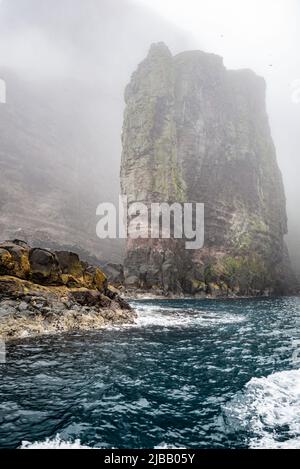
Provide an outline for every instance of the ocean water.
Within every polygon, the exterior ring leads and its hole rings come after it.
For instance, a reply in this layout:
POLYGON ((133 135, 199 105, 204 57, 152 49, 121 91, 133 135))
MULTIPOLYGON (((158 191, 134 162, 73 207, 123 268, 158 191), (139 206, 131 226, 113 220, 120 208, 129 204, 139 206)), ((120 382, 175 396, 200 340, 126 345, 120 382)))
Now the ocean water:
POLYGON ((65 334, 25 340, 7 345, 7 363, 0 366, 0 448, 287 448, 300 448, 300 298, 279 298, 275 299, 133 301, 138 313, 136 324, 97 332, 65 334))

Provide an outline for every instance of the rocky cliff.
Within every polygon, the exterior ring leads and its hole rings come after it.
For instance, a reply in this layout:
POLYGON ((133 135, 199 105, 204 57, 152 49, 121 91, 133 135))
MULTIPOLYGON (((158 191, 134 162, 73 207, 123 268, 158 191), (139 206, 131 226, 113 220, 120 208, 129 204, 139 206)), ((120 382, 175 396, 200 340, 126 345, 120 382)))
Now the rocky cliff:
POLYGON ((110 285, 104 273, 98 268, 81 261, 75 253, 64 251, 52 252, 48 250, 37 248, 31 248, 26 242, 16 240, 12 242, 5 242, 0 244, 0 338, 5 340, 43 334, 68 331, 100 329, 107 325, 134 322, 135 314, 129 305, 118 295, 118 291, 110 285))
POLYGON ((249 70, 232 71, 225 68, 219 56, 198 51, 183 52, 173 57, 165 44, 153 44, 147 57, 139 66, 126 90, 126 105, 123 133, 123 150, 121 174, 122 192, 128 196, 129 202, 199 202, 205 204, 205 243, 203 249, 187 251, 182 240, 150 240, 146 239, 128 240, 125 264, 126 284, 145 289, 160 289, 167 292, 223 295, 230 294, 251 295, 284 293, 288 291, 293 279, 284 237, 287 232, 286 202, 281 174, 277 162, 266 111, 265 97, 266 91, 265 81, 249 70))
POLYGON ((119 174, 121 147, 120 136, 122 125, 123 91, 131 71, 157 33, 162 35, 172 43, 187 44, 180 31, 162 20, 155 14, 129 0, 63 0, 52 2, 49 9, 49 0, 1 0, 0 29, 0 78, 6 81, 7 97, 6 104, 0 104, 0 240, 19 238, 29 243, 53 250, 62 249, 77 252, 81 257, 90 262, 123 262, 124 244, 118 240, 100 240, 96 234, 96 208, 100 202, 118 202, 119 190, 119 174))

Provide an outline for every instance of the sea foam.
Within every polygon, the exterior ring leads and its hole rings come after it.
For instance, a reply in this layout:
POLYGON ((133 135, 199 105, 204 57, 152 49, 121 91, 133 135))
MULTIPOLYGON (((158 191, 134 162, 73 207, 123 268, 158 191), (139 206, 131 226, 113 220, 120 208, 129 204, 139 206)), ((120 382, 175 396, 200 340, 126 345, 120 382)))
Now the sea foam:
MULTIPOLYGON (((78 439, 73 442, 61 440, 60 434, 56 436, 56 437, 52 439, 48 438, 42 442, 36 442, 32 443, 24 441, 19 449, 51 449, 55 450, 59 449, 63 450, 68 449, 72 450, 75 449, 80 450, 85 449, 92 450, 93 448, 88 446, 82 445, 79 439, 78 439)), ((161 443, 154 447, 154 449, 185 449, 178 446, 168 444, 164 443, 161 443)))
POLYGON ((300 449, 300 370, 292 370, 275 373, 264 378, 253 378, 246 385, 243 391, 236 394, 223 408, 225 420, 229 432, 236 432, 245 431, 249 436, 249 447, 254 448, 296 448, 300 449))
POLYGON ((31 443, 26 441, 22 442, 20 449, 26 449, 24 450, 31 449, 71 449, 69 450, 78 449, 92 449, 91 447, 85 446, 81 444, 80 440, 75 440, 74 442, 66 441, 62 440, 58 434, 54 439, 47 438, 45 441, 41 442, 37 442, 31 443))
POLYGON ((167 307, 148 305, 141 305, 135 306, 138 316, 133 327, 139 327, 143 328, 148 327, 179 328, 191 327, 198 326, 203 327, 213 325, 225 325, 227 324, 244 322, 246 320, 245 316, 226 312, 201 311, 190 308, 177 308, 166 306, 167 307))

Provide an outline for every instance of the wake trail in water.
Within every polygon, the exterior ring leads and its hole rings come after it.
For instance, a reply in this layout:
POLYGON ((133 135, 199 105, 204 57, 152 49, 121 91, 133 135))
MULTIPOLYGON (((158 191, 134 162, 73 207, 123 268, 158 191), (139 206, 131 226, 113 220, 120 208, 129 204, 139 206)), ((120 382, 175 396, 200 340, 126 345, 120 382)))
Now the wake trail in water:
MULTIPOLYGON (((73 442, 61 439, 60 435, 57 435, 54 439, 48 438, 44 441, 31 443, 26 441, 22 442, 22 443, 19 449, 26 450, 31 449, 29 450, 35 449, 37 450, 42 449, 46 449, 55 450, 59 449, 64 450, 72 450, 77 449, 75 450, 88 449, 90 450, 95 449, 102 449, 98 447, 94 448, 88 446, 82 445, 79 439, 77 439, 73 442)), ((169 445, 165 443, 161 443, 154 447, 154 449, 184 449, 186 448, 181 448, 177 446, 169 445)), ((114 449, 113 447, 109 449, 114 449)))
POLYGON ((25 441, 24 441, 19 449, 27 450, 28 449, 63 449, 63 450, 68 449, 72 450, 75 449, 92 449, 91 447, 85 446, 81 444, 80 440, 78 440, 78 439, 73 442, 67 441, 62 440, 58 434, 54 439, 47 438, 45 441, 41 442, 36 442, 32 443, 25 441))
POLYGON ((265 378, 253 378, 248 382, 243 391, 237 393, 229 403, 223 407, 225 421, 228 429, 231 433, 243 431, 250 435, 249 440, 249 444, 250 448, 267 448, 269 449, 282 448, 300 449, 300 370, 292 370, 274 373, 265 378))

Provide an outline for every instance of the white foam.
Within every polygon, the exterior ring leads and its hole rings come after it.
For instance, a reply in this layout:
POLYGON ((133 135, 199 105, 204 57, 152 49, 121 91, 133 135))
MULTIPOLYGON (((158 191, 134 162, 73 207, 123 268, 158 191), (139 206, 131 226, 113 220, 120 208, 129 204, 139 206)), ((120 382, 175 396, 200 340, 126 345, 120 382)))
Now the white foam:
POLYGON ((246 317, 242 315, 234 314, 226 312, 200 311, 190 308, 182 306, 180 307, 174 307, 158 305, 150 305, 131 303, 131 305, 137 313, 137 317, 133 323, 118 325, 112 325, 105 327, 106 330, 121 331, 125 329, 154 327, 158 327, 166 329, 175 328, 203 327, 211 325, 224 325, 228 324, 241 323, 246 321, 246 317))
POLYGON ((238 431, 243 430, 251 434, 249 445, 252 448, 296 448, 300 449, 300 370, 294 370, 275 373, 265 378, 253 378, 245 387, 244 391, 239 393, 223 408, 230 431, 238 431))
POLYGON ((156 449, 164 449, 162 450, 171 449, 186 449, 186 448, 178 446, 171 445, 163 442, 153 448, 156 449))
MULTIPOLYGON (((87 449, 92 450, 93 448, 86 446, 81 444, 80 440, 75 440, 74 442, 66 441, 62 440, 58 434, 54 439, 47 438, 44 442, 36 442, 32 443, 24 441, 19 449, 38 449, 36 450, 43 449, 51 449, 55 450, 60 449, 62 450, 67 449, 73 450, 74 449, 80 450, 83 449, 87 449)), ((181 447, 164 443, 160 443, 160 444, 154 447, 154 449, 186 449, 181 447)))
POLYGON ((240 315, 223 312, 203 311, 199 311, 188 308, 175 308, 156 306, 143 305, 136 307, 138 317, 135 322, 135 326, 145 328, 151 326, 156 326, 166 328, 175 328, 182 327, 201 326, 218 325, 243 322, 246 318, 240 315))
POLYGON ((21 446, 20 449, 54 449, 71 449, 69 450, 78 449, 93 449, 87 446, 81 445, 80 440, 76 440, 73 442, 65 441, 61 439, 59 435, 58 435, 53 439, 48 439, 48 437, 45 441, 41 442, 36 442, 32 443, 24 441, 21 446))

